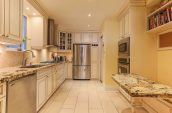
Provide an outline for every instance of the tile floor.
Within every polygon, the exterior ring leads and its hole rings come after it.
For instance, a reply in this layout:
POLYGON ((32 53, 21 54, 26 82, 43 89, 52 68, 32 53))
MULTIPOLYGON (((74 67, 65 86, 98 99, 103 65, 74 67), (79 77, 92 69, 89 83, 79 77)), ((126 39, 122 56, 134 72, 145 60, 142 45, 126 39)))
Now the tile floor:
MULTIPOLYGON (((39 113, 131 113, 130 105, 121 94, 117 91, 105 91, 99 81, 80 81, 66 80, 61 86, 50 99, 46 104, 40 111, 39 113)), ((136 110, 136 113, 148 113, 143 109, 140 108, 136 110)))

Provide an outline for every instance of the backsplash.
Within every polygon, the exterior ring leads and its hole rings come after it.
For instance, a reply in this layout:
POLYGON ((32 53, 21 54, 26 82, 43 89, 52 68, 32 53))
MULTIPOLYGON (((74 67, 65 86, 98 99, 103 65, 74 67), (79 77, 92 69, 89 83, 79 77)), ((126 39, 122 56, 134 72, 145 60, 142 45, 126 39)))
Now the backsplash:
POLYGON ((22 64, 23 56, 28 58, 29 59, 28 62, 37 63, 41 62, 39 61, 44 61, 51 60, 51 54, 52 52, 56 52, 59 54, 57 55, 67 56, 67 58, 69 61, 72 60, 72 54, 70 53, 58 52, 58 49, 51 47, 53 48, 48 48, 40 50, 33 50, 34 53, 36 57, 32 59, 31 56, 30 52, 28 52, 24 54, 22 53, 24 52, 16 51, 8 51, 4 45, 0 45, 0 68, 11 67, 16 66, 20 66, 22 64))

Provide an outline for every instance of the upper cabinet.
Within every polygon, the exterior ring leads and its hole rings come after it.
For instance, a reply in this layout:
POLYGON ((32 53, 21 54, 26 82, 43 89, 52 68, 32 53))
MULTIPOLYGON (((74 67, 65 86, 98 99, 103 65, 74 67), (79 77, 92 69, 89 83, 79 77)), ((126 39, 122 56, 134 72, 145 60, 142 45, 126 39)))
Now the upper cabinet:
POLYGON ((59 44, 60 50, 64 50, 62 51, 67 50, 72 50, 72 33, 64 32, 59 32, 59 44))
POLYGON ((75 34, 74 32, 73 43, 90 43, 90 44, 94 43, 98 43, 99 42, 100 34, 99 32, 76 32, 75 34))
POLYGON ((99 43, 100 35, 100 33, 92 33, 91 36, 92 34, 91 38, 92 36, 91 40, 92 38, 92 43, 99 43))
POLYGON ((129 12, 127 12, 121 16, 120 19, 119 23, 120 25, 120 34, 119 32, 120 38, 130 37, 128 36, 130 36, 130 32, 129 21, 129 12))
POLYGON ((22 0, 0 0, 1 9, 0 14, 1 17, 0 22, 0 41, 2 41, 10 43, 20 43, 21 41, 21 34, 22 28, 21 30, 22 24, 22 9, 23 3, 22 5, 22 0))
POLYGON ((45 33, 44 35, 47 23, 47 19, 43 17, 32 17, 30 18, 31 20, 31 48, 36 49, 41 49, 45 47, 47 43, 46 44, 47 40, 46 41, 47 37, 45 33))
POLYGON ((74 38, 73 43, 81 43, 82 41, 82 33, 78 32, 74 33, 74 38))
POLYGON ((0 8, 1 6, 0 13, 0 18, 1 16, 0 21, 0 37, 4 36, 3 37, 5 36, 5 31, 4 26, 5 28, 5 22, 4 18, 5 14, 4 12, 5 8, 5 4, 4 6, 5 2, 4 4, 5 0, 0 0, 0 8))
POLYGON ((21 38, 23 38, 23 40, 27 40, 27 49, 42 49, 47 47, 47 41, 50 41, 49 44, 53 42, 52 40, 47 40, 48 36, 49 36, 50 39, 53 39, 54 35, 53 31, 54 29, 50 32, 49 33, 52 33, 48 35, 48 34, 48 17, 46 13, 44 13, 44 9, 41 8, 36 1, 32 0, 24 0, 23 4, 24 4, 23 12, 23 16, 25 17, 26 22, 23 22, 23 25, 28 27, 22 29, 26 34, 26 36, 21 38), (29 10, 26 9, 29 8, 29 10))
POLYGON ((90 43, 91 39, 91 33, 82 33, 82 42, 85 43, 90 43))

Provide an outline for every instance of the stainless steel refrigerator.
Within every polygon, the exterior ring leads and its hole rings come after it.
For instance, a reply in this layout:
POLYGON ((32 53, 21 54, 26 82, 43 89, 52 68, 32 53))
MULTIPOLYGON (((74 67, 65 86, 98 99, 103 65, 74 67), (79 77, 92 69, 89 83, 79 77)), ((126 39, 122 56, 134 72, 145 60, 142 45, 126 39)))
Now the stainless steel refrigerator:
POLYGON ((89 80, 91 77, 91 45, 89 44, 74 44, 73 47, 73 79, 75 80, 79 79, 77 80, 89 80))

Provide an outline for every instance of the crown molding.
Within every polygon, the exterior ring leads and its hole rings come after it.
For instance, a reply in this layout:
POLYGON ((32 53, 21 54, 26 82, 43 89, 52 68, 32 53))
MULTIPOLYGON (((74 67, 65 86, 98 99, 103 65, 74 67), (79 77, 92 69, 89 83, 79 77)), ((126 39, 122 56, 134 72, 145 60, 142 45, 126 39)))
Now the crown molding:
POLYGON ((36 0, 27 0, 34 8, 38 10, 38 12, 42 14, 44 16, 48 18, 48 14, 47 13, 36 0))

